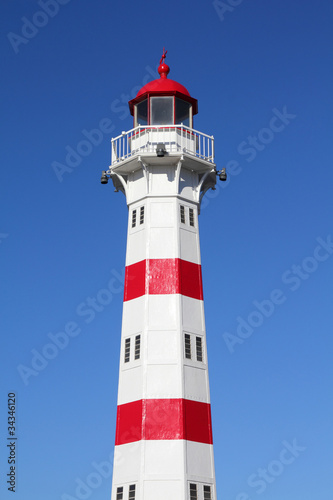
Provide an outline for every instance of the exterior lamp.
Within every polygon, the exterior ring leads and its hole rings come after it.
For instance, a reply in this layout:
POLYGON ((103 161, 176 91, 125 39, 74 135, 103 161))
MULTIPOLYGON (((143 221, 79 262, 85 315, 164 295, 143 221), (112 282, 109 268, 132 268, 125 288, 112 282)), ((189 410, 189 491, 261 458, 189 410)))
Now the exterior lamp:
POLYGON ((219 172, 219 177, 220 181, 226 181, 227 179, 227 177, 226 168, 221 168, 223 169, 219 172))
POLYGON ((101 184, 107 184, 108 182, 108 178, 106 172, 107 171, 102 171, 101 182, 101 184))
POLYGON ((158 143, 156 149, 157 157, 164 157, 165 153, 166 153, 165 144, 163 143, 158 143))

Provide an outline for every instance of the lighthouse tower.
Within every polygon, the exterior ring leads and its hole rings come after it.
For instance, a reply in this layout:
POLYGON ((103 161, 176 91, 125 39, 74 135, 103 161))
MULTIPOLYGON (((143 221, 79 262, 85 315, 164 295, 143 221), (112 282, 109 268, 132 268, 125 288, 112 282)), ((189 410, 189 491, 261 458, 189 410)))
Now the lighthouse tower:
POLYGON ((169 69, 164 52, 158 70, 160 78, 145 85, 129 103, 130 111, 134 118, 134 128, 112 139, 112 161, 108 171, 103 171, 101 182, 106 184, 111 177, 116 190, 125 194, 129 212, 119 378, 117 417, 112 492, 112 500, 216 500, 216 494, 205 326, 199 239, 198 217, 202 196, 216 184, 213 137, 193 129, 193 117, 198 112, 197 103, 184 86, 168 78, 169 69))

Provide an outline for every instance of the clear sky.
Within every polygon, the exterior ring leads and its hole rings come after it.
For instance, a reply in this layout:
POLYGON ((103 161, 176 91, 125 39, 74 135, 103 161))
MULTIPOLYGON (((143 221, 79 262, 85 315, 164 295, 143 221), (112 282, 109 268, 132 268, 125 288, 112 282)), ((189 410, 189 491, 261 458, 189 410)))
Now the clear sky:
POLYGON ((205 198, 200 219, 200 228, 218 499, 225 500, 333 500, 332 397, 333 270, 332 67, 332 35, 333 5, 331 1, 231 0, 216 2, 199 0, 126 2, 79 0, 1 1, 1 214, 0 235, 1 285, 0 498, 22 500, 108 500, 111 488, 110 468, 114 442, 122 302, 122 282, 126 243, 127 209, 123 195, 100 183, 100 174, 110 164, 110 138, 133 127, 126 103, 146 81, 153 79, 165 45, 171 78, 183 83, 200 104, 194 128, 215 136, 216 164, 229 170, 228 180, 205 198), (16 495, 7 490, 7 393, 16 392, 17 444, 16 495), (112 300, 85 316, 89 299, 100 297, 111 282, 112 300), (68 343, 58 334, 66 329, 68 343), (97 472, 104 461, 104 477, 97 472), (67 167, 59 175, 59 164, 67 167), (39 357, 45 351, 49 359, 39 357))

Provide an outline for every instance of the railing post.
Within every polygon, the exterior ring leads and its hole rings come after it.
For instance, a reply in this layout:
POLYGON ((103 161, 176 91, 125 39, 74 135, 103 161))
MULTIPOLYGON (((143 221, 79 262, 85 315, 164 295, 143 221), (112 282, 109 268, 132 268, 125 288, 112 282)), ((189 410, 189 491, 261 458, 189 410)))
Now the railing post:
MULTIPOLYGON (((185 148, 184 147, 184 127, 182 122, 181 125, 181 132, 180 130, 181 137, 180 144, 181 152, 183 152, 185 148)), ((185 143, 186 145, 186 141, 185 139, 185 143)))

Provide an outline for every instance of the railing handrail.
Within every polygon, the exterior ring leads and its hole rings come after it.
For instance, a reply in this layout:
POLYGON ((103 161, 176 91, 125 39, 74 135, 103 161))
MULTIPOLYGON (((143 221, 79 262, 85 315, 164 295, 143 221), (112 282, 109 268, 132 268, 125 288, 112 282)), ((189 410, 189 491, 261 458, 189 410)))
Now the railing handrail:
POLYGON ((116 137, 111 139, 112 158, 111 163, 112 165, 138 154, 139 149, 141 154, 145 152, 150 153, 152 152, 151 148, 153 143, 150 138, 146 144, 142 143, 139 147, 137 141, 144 140, 145 135, 141 132, 147 132, 147 137, 150 137, 149 132, 155 135, 164 134, 166 135, 161 137, 160 142, 165 142, 167 151, 171 153, 182 151, 195 157, 214 163, 214 137, 180 123, 181 124, 149 125, 139 125, 127 131, 124 131, 116 137), (176 132, 178 133, 179 141, 171 136, 176 132))
POLYGON ((125 135, 128 135, 135 131, 142 129, 146 130, 147 129, 159 129, 172 128, 177 129, 182 128, 210 139, 214 139, 213 135, 211 136, 207 134, 201 132, 195 129, 193 129, 185 125, 181 124, 169 124, 165 125, 139 125, 127 131, 123 131, 121 134, 116 137, 111 139, 111 143, 121 138, 125 135))

